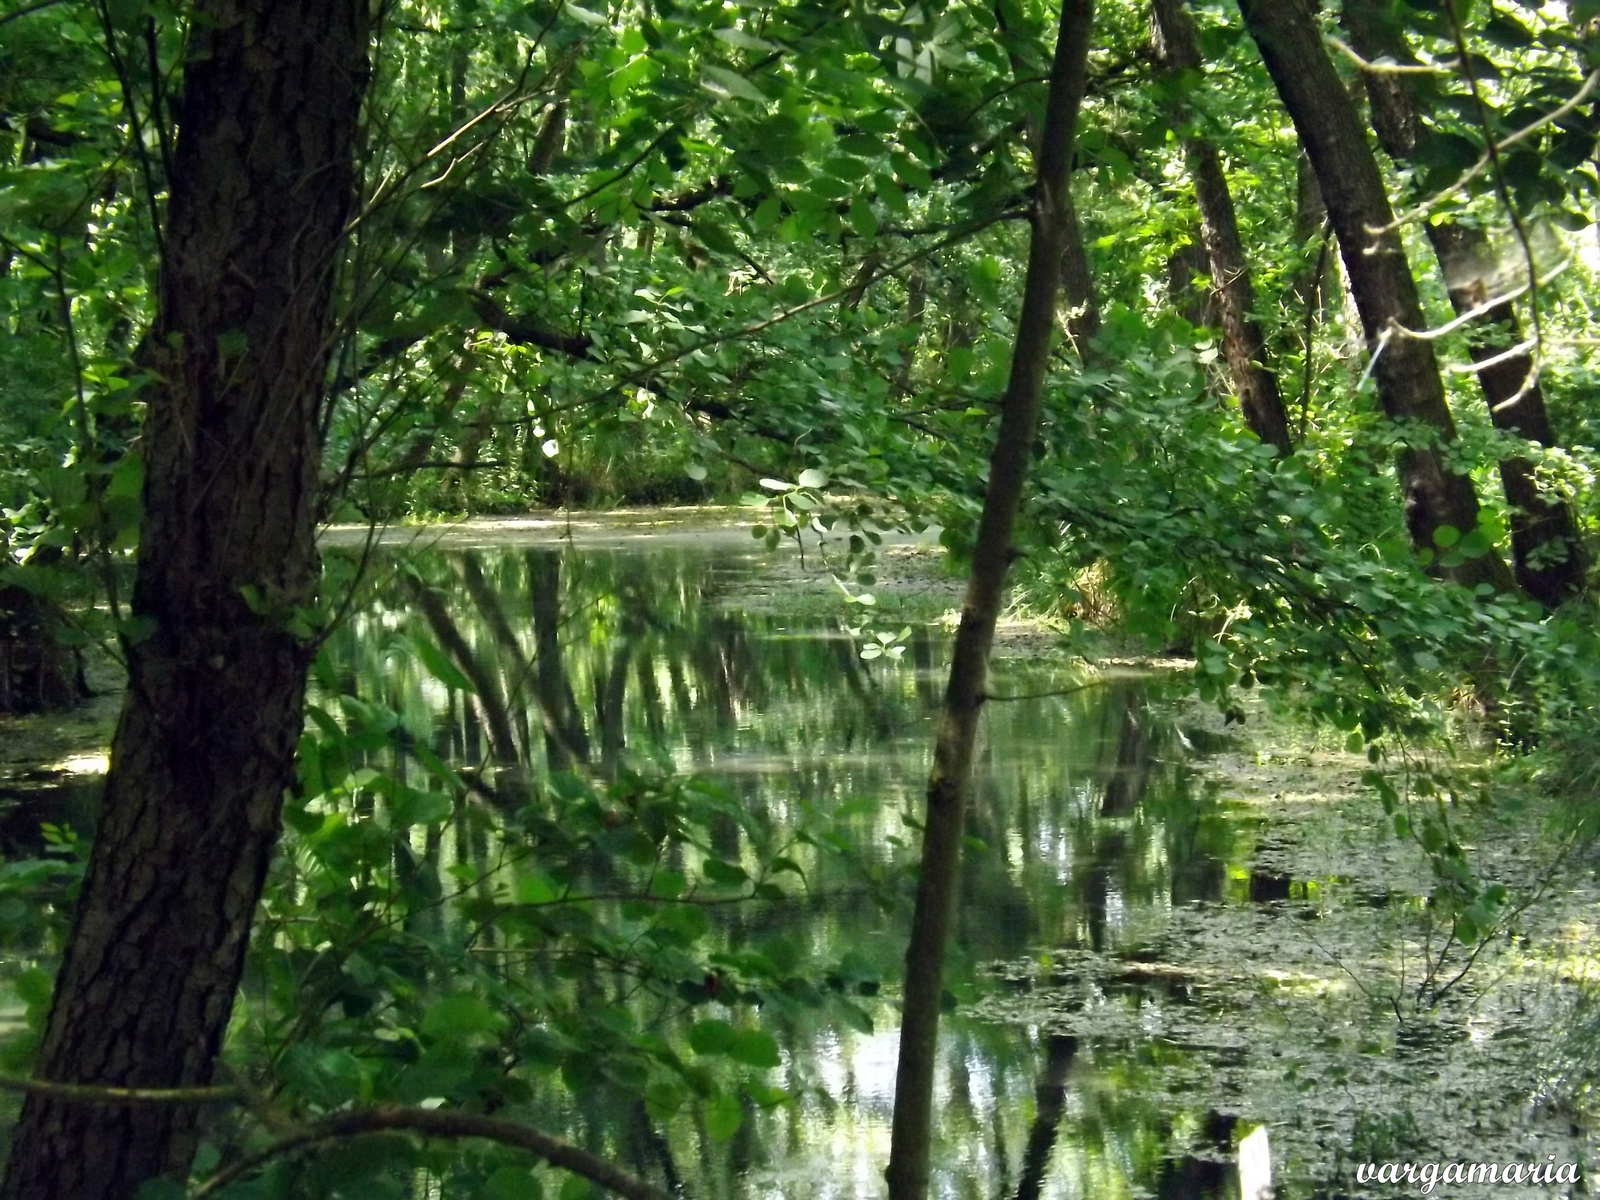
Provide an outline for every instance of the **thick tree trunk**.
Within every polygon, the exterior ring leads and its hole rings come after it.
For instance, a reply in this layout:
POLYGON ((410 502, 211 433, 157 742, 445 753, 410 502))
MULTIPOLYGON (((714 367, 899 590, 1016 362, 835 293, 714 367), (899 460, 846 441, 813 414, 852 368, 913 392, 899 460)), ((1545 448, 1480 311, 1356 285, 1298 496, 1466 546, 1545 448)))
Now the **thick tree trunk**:
MULTIPOLYGON (((1529 353, 1510 353, 1523 339, 1513 304, 1508 301, 1491 305, 1490 281, 1497 275, 1484 232, 1443 218, 1425 226, 1457 316, 1484 309, 1471 323, 1474 335, 1469 353, 1475 363, 1494 362, 1477 373, 1495 427, 1545 446, 1554 445, 1553 433, 1529 353)), ((1541 603, 1553 607, 1583 588, 1584 555, 1571 510, 1560 498, 1540 491, 1531 462, 1515 455, 1499 463, 1504 494, 1511 509, 1513 558, 1517 582, 1541 603)), ((1420 105, 1410 76, 1369 72, 1366 80, 1374 127, 1383 150, 1400 165, 1415 162, 1422 130, 1420 105)), ((1402 64, 1413 59, 1402 31, 1390 23, 1376 0, 1346 0, 1341 20, 1357 52, 1371 61, 1387 56, 1402 64)))
POLYGON ((1008 386, 990 464, 989 477, 929 781, 921 864, 906 964, 890 1162, 887 1171, 889 1200, 924 1200, 928 1192, 933 1083, 945 953, 959 862, 965 803, 978 718, 985 694, 988 660, 1011 554, 1011 535, 1022 494, 1038 420, 1068 226, 1070 171, 1077 115, 1085 83, 1093 0, 1064 0, 1037 166, 1029 261, 1008 386))
MULTIPOLYGON (((127 645, 130 684, 115 736, 104 807, 38 1061, 41 1079, 145 1088, 208 1084, 228 1022, 302 727, 308 646, 285 626, 295 607, 312 600, 320 573, 313 528, 319 463, 318 410, 324 391, 332 285, 354 182, 351 151, 367 68, 367 4, 362 0, 208 0, 195 6, 161 275, 142 448, 146 464, 145 513, 132 611, 151 626, 148 636, 127 645)), ((25 1103, 2 1190, 10 1200, 129 1200, 150 1177, 187 1173, 197 1116, 192 1108, 67 1103, 32 1093, 25 1103)))
MULTIPOLYGON (((1448 525, 1463 535, 1478 527, 1478 505, 1470 479, 1447 465, 1442 451, 1456 437, 1432 343, 1405 335, 1405 331, 1425 329, 1424 316, 1381 175, 1355 107, 1325 51, 1316 23, 1304 0, 1239 0, 1241 12, 1313 165, 1344 260, 1370 354, 1380 402, 1391 421, 1424 431, 1403 444, 1396 458, 1407 528, 1415 548, 1436 555, 1435 532, 1448 525)), ((1503 561, 1492 551, 1449 570, 1449 577, 1466 584, 1488 582, 1507 591, 1515 585, 1503 561)))
MULTIPOLYGON (((1200 135, 1185 138, 1185 150, 1202 219, 1201 230, 1217 300, 1226 358, 1245 422, 1256 436, 1285 455, 1291 453, 1289 425, 1277 379, 1268 367, 1264 335, 1254 315, 1255 296, 1230 191, 1216 145, 1200 135)), ((1182 0, 1151 0, 1160 58, 1168 72, 1200 71, 1202 64, 1194 23, 1182 0)))

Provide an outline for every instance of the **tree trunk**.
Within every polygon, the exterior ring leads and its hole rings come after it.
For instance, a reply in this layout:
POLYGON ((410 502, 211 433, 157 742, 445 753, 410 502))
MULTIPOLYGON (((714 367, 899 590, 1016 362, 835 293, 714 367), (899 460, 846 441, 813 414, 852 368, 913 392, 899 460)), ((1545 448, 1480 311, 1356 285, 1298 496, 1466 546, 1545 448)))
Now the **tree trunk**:
MULTIPOLYGON (((300 734, 309 647, 286 626, 295 608, 313 600, 319 575, 314 523, 319 462, 318 415, 327 364, 330 298, 354 182, 351 150, 367 71, 367 4, 356 0, 206 1, 195 6, 153 335, 147 339, 152 379, 141 447, 146 460, 145 512, 132 609, 151 625, 149 635, 127 645, 130 684, 116 732, 102 815, 36 1069, 40 1079, 142 1088, 207 1085, 227 1027, 256 906, 280 828, 280 808, 300 734)), ((187 1174, 198 1116, 193 1108, 70 1103, 30 1093, 22 1112, 1 1194, 13 1200, 129 1200, 151 1176, 187 1174)))
MULTIPOLYGON (((1059 200, 1064 233, 1060 262, 1061 286, 1066 302, 1066 310, 1063 316, 1063 327, 1080 360, 1087 363, 1093 358, 1092 343, 1100 331, 1102 322, 1090 266, 1080 224, 1071 194, 1069 177, 1068 189, 1059 200)), ((1081 103, 1081 89, 1076 102, 1081 103)))
POLYGON ((1009 380, 990 464, 988 482, 929 781, 921 865, 907 956, 888 1182, 888 1200, 923 1200, 927 1196, 932 1125, 932 1090, 946 946, 959 861, 965 803, 978 717, 985 695, 988 659, 1011 554, 1011 535, 1022 494, 1038 420, 1068 226, 1070 172, 1077 114, 1085 83, 1093 0, 1064 0, 1037 165, 1028 269, 1009 380))
MULTIPOLYGON (((1432 344, 1404 333, 1426 328, 1420 302, 1376 160, 1364 137, 1360 118, 1325 50, 1316 24, 1304 0, 1240 0, 1240 9, 1315 170, 1346 268, 1368 346, 1380 401, 1387 416, 1401 426, 1421 427, 1423 437, 1411 432, 1396 456, 1406 523, 1414 548, 1437 555, 1436 531, 1448 526, 1465 535, 1478 527, 1478 504, 1469 478, 1446 465, 1441 449, 1456 438, 1432 344)), ((1446 574, 1468 585, 1486 581, 1506 591, 1515 585, 1503 562, 1493 550, 1479 557, 1465 559, 1446 574)))
MULTIPOLYGON (((1283 456, 1292 452, 1288 421, 1276 376, 1267 367, 1265 340, 1254 315, 1255 296, 1231 195, 1216 146, 1206 138, 1193 133, 1185 139, 1185 150, 1201 216, 1201 230, 1219 309, 1226 357, 1245 422, 1262 442, 1275 446, 1283 456)), ((1151 0, 1160 58, 1167 72, 1200 71, 1202 64, 1195 28, 1182 0, 1151 0)))
MULTIPOLYGON (((1531 376, 1533 364, 1529 353, 1510 353, 1523 339, 1513 304, 1508 301, 1486 307, 1493 298, 1489 282, 1497 275, 1484 232, 1443 218, 1425 226, 1457 316, 1484 309, 1470 324, 1474 334, 1469 353, 1475 363, 1500 360, 1477 373, 1495 427, 1545 446, 1555 443, 1541 388, 1531 376)), ((1517 583, 1549 608, 1582 590, 1584 573, 1582 546, 1570 508, 1558 497, 1540 492, 1531 462, 1515 455, 1499 463, 1504 494, 1511 510, 1513 556, 1517 583)), ((1422 134, 1420 104, 1410 76, 1369 72, 1366 81, 1374 128, 1383 149, 1398 164, 1414 163, 1422 134)), ((1391 24, 1374 0, 1347 0, 1342 11, 1343 23, 1357 52, 1370 61, 1387 56, 1402 64, 1414 61, 1402 31, 1391 24)))

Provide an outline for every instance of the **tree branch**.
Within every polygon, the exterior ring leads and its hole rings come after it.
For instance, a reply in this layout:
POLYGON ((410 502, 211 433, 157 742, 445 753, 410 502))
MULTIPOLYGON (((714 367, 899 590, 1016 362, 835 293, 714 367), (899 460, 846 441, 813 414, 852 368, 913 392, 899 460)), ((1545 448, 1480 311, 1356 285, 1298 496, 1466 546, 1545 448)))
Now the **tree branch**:
POLYGON ((477 1138, 525 1150, 552 1165, 582 1177, 628 1200, 673 1200, 669 1193, 595 1155, 521 1123, 480 1114, 400 1106, 387 1106, 341 1113, 312 1124, 238 1161, 214 1176, 192 1194, 192 1200, 202 1200, 220 1194, 228 1185, 276 1157, 375 1132, 395 1131, 414 1132, 428 1137, 454 1139, 477 1138))

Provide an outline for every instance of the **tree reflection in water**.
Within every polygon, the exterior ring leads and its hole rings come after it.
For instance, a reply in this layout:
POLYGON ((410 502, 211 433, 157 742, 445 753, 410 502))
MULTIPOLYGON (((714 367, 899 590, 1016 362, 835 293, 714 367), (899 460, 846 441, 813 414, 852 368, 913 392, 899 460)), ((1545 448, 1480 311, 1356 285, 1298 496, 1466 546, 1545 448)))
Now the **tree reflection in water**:
MULTIPOLYGON (((899 816, 914 809, 924 780, 948 643, 938 626, 914 628, 905 656, 865 662, 841 619, 741 610, 739 589, 762 568, 757 555, 695 550, 632 552, 543 548, 421 555, 341 633, 332 649, 340 678, 357 681, 473 780, 494 804, 513 808, 561 771, 613 779, 625 764, 656 763, 717 778, 761 817, 779 824, 867 799, 849 823, 861 858, 889 869, 905 863, 912 835, 899 816), (396 648, 396 635, 429 637, 472 688, 465 693, 396 648)), ((1213 796, 1194 796, 1176 739, 1146 681, 1128 678, 1068 695, 989 705, 974 785, 952 977, 963 999, 982 986, 982 965, 1075 946, 1110 951, 1171 905, 1221 899, 1230 864, 1238 860, 1237 831, 1213 796)), ((1145 1187, 1164 1197, 1211 1195, 1210 1158, 1169 1154, 1176 1114, 1138 1098, 1137 1077, 1151 1069, 1134 1047, 974 1021, 957 1009, 947 1028, 936 1171, 941 1195, 1033 1199, 1145 1187)), ((622 1088, 593 1085, 581 1096, 554 1079, 542 1099, 550 1125, 689 1196, 874 1196, 880 1193, 894 1063, 893 1004, 867 996, 877 1031, 857 1034, 792 1011, 768 1021, 784 1052, 781 1082, 797 1099, 770 1112, 749 1105, 738 1134, 719 1144, 692 1112, 662 1123, 622 1088)), ((808 880, 809 892, 784 904, 717 912, 728 945, 802 943, 821 961, 855 961, 891 995, 903 948, 904 911, 885 916, 846 865, 822 860, 808 880)), ((435 871, 492 857, 492 824, 423 846, 419 859, 435 871)), ((1058 690, 1078 678, 1064 668, 1001 663, 995 669, 1012 693, 1058 690)), ((737 861, 744 833, 731 818, 710 831, 717 854, 737 861)), ((391 769, 405 770, 398 744, 391 769)))

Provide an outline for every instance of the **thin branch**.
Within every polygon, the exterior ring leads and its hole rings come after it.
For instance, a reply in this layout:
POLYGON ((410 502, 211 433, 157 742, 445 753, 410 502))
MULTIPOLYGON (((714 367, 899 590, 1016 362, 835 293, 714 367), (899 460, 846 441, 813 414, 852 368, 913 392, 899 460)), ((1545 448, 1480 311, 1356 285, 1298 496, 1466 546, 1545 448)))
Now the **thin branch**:
POLYGON ((1449 368, 1452 373, 1461 374, 1475 374, 1494 367, 1536 348, 1538 344, 1537 338, 1529 338, 1490 358, 1466 364, 1454 364, 1449 368))
MULTIPOLYGON (((850 294, 859 284, 854 280, 849 284, 746 326, 724 333, 708 335, 680 349, 643 365, 598 393, 583 400, 579 406, 591 404, 628 386, 648 381, 659 369, 711 347, 751 337, 813 309, 832 303, 850 294)), ((1000 214, 969 223, 949 235, 878 270, 868 282, 898 272, 911 264, 1008 218, 1010 214, 1000 214)))
POLYGON ((1015 695, 997 695, 985 692, 980 697, 985 702, 1001 702, 1031 700, 1072 695, 1086 690, 1107 685, 1111 681, 1106 679, 1099 679, 1063 689, 1015 695))
POLYGON ((0 17, 0 27, 20 18, 51 7, 63 2, 63 0, 39 0, 37 2, 0 17))
POLYGON ((1454 62, 1436 65, 1414 64, 1401 64, 1390 61, 1371 61, 1364 58, 1348 44, 1336 36, 1325 35, 1324 42, 1338 51, 1350 60, 1363 72, 1380 75, 1443 75, 1453 73, 1460 63, 1454 62))
MULTIPOLYGON (((1386 226, 1379 228, 1369 228, 1368 233, 1377 236, 1396 231, 1411 221, 1425 216, 1458 193, 1492 166, 1494 159, 1487 153, 1454 184, 1424 202, 1397 216, 1386 226)), ((1491 143, 1497 155, 1511 148, 1545 127, 1579 108, 1600 83, 1600 69, 1590 73, 1573 97, 1547 114, 1519 129, 1497 143, 1491 143)))
POLYGON ((406 1131, 433 1138, 486 1140, 528 1151, 549 1164, 585 1178, 627 1200, 673 1200, 669 1193, 597 1156, 524 1124, 481 1114, 414 1107, 388 1106, 340 1113, 307 1126, 224 1169, 192 1193, 191 1200, 202 1200, 220 1194, 226 1187, 274 1158, 375 1132, 406 1131))
POLYGON ((30 1093, 61 1101, 135 1106, 154 1105, 187 1105, 217 1103, 240 1104, 250 1099, 244 1088, 234 1086, 178 1088, 131 1088, 79 1083, 70 1083, 0 1076, 0 1091, 30 1093))
POLYGON ((1557 277, 1571 265, 1573 258, 1565 259, 1547 274, 1508 292, 1489 299, 1440 326, 1424 331, 1415 331, 1397 325, 1403 336, 1417 340, 1432 340, 1442 337, 1487 315, 1500 306, 1542 288, 1557 277))

